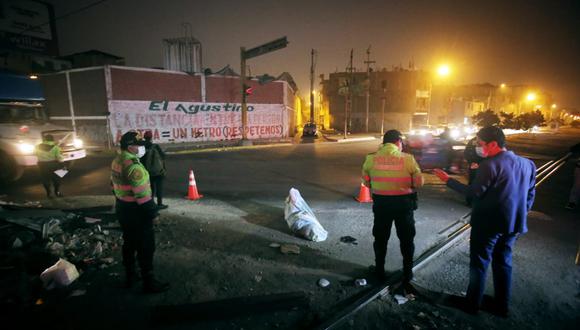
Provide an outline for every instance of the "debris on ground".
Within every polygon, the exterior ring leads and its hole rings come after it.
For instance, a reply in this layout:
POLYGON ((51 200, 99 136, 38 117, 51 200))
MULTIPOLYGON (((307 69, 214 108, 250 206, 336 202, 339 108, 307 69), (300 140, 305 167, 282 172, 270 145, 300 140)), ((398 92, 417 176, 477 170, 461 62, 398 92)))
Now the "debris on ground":
POLYGON ((328 280, 324 278, 320 278, 318 282, 318 285, 323 288, 328 287, 330 285, 330 281, 328 281, 328 280))
POLYGON ((280 251, 284 254, 300 254, 300 247, 296 245, 292 244, 282 244, 280 247, 280 251))
POLYGON ((358 245, 357 239, 351 236, 344 236, 340 237, 340 242, 341 242, 349 244, 358 245))
POLYGON ((405 297, 401 295, 397 294, 395 295, 394 296, 394 297, 397 303, 400 305, 404 304, 410 300, 405 297))
POLYGON ((79 273, 76 268, 75 265, 63 259, 59 259, 54 265, 46 269, 40 276, 41 281, 46 289, 50 290, 54 288, 61 288, 65 287, 69 285, 73 282, 79 277, 79 273))
MULTIPOLYGON (((74 290, 71 284, 83 273, 92 269, 102 269, 115 264, 115 257, 122 244, 122 235, 120 230, 111 230, 118 226, 115 214, 93 214, 85 210, 64 211, 58 210, 5 206, 8 204, 3 201, 0 210, 0 253, 2 257, 0 265, 3 270, 0 279, 0 303, 32 305, 42 293, 38 290, 61 289, 74 290)), ((80 290, 70 296, 85 295, 80 290)))
POLYGON ((86 223, 91 224, 98 223, 96 222, 101 222, 101 219, 88 217, 84 217, 86 223))
POLYGON ((363 279, 356 279, 355 282, 355 286, 360 287, 366 286, 367 284, 367 283, 366 279, 362 278, 363 279))

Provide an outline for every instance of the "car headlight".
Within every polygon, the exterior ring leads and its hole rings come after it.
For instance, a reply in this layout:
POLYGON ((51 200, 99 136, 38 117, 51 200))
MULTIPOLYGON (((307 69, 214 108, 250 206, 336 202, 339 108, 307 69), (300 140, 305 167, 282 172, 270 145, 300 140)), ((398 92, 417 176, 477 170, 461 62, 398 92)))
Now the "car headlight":
POLYGON ((33 153, 35 148, 34 145, 33 145, 29 143, 21 142, 17 144, 19 150, 24 154, 29 155, 33 153))
POLYGON ((459 137, 460 135, 460 131, 456 129, 455 129, 451 131, 450 136, 455 139, 459 137))
POLYGON ((75 138, 73 142, 74 147, 78 149, 83 147, 84 143, 81 139, 75 138))

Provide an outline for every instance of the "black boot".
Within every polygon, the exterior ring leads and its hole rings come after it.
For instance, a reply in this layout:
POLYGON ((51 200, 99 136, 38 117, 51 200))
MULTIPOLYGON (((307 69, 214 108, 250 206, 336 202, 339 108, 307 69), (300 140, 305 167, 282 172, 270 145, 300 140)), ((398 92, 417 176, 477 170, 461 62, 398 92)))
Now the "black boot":
POLYGON ((379 282, 383 282, 385 281, 387 277, 384 268, 384 264, 376 264, 374 271, 374 273, 379 282))
POLYGON ((160 293, 168 290, 169 288, 169 283, 156 280, 151 274, 146 274, 148 275, 144 275, 143 286, 143 292, 146 293, 160 293))
POLYGON ((125 288, 132 288, 134 284, 140 280, 140 278, 135 269, 126 269, 125 276, 125 288))
POLYGON ((45 184, 43 184, 46 194, 48 198, 51 198, 52 196, 50 188, 51 187, 45 184))

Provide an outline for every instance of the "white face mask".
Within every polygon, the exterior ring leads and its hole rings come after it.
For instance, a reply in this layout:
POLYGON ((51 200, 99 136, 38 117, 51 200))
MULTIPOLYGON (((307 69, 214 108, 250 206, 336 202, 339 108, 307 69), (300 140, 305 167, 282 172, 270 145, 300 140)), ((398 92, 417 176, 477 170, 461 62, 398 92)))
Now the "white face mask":
POLYGON ((478 156, 484 158, 488 157, 487 156, 487 154, 485 152, 483 147, 479 146, 477 146, 476 148, 475 146, 475 151, 478 156))
POLYGON ((131 150, 128 150, 135 154, 138 158, 145 156, 145 146, 131 146, 131 150))

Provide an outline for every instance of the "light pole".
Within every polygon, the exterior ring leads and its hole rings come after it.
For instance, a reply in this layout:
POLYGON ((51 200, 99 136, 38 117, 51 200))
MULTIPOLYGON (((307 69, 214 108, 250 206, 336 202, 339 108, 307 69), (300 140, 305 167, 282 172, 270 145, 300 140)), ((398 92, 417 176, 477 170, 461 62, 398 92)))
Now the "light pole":
POLYGON ((550 121, 552 121, 553 117, 553 112, 557 107, 557 105, 556 104, 552 104, 550 108, 550 121))
MULTIPOLYGON (((449 65, 447 64, 440 64, 436 71, 437 75, 437 77, 442 81, 444 81, 451 73, 451 69, 449 65)), ((444 105, 446 111, 445 115, 446 121, 448 120, 448 116, 449 114, 452 101, 452 97, 450 97, 448 102, 443 102, 443 107, 444 105)), ((433 88, 432 87, 433 83, 431 83, 430 86, 430 96, 429 94, 430 99, 429 112, 430 113, 431 111, 432 97, 431 93, 433 88)), ((430 114, 429 114, 428 115, 427 120, 427 124, 430 124, 430 114)), ((443 92, 444 99, 446 98, 446 94, 444 89, 443 92)), ((446 86, 443 84, 439 84, 443 87, 446 86)))
POLYGON ((384 133, 384 115, 385 111, 386 95, 386 82, 384 79, 381 83, 381 85, 383 93, 381 100, 382 102, 382 109, 381 128, 381 137, 384 133))

